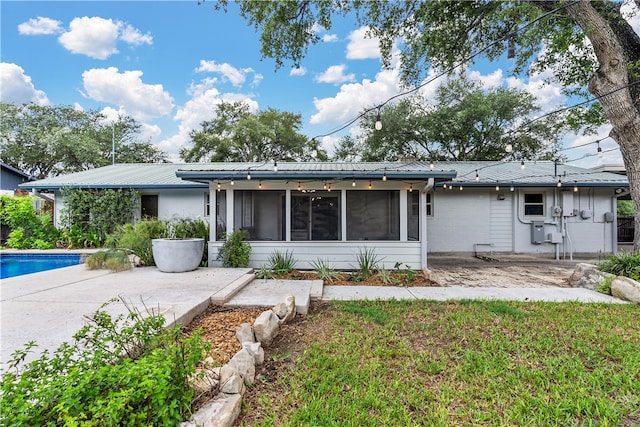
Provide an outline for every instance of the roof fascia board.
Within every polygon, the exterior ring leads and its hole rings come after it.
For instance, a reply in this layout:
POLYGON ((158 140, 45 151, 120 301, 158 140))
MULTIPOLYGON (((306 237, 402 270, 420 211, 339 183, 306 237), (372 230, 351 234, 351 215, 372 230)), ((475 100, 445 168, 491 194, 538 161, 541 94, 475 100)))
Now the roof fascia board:
MULTIPOLYGON (((280 171, 276 172, 251 170, 250 172, 252 179, 271 180, 273 181, 278 180, 284 181, 291 180, 322 180, 345 179, 362 179, 366 180, 377 179, 381 179, 384 175, 389 180, 400 180, 404 179, 427 180, 428 178, 441 179, 454 179, 458 172, 453 171, 440 171, 436 172, 414 171, 395 171, 391 170, 381 171, 280 171)), ((238 179, 247 175, 247 171, 200 171, 178 170, 175 175, 183 180, 200 181, 238 179)))

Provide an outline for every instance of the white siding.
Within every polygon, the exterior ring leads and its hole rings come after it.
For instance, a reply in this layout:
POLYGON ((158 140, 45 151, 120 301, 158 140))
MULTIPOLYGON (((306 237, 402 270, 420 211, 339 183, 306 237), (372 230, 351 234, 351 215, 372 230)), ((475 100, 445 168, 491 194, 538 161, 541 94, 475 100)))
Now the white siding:
MULTIPOLYGON (((293 253, 294 258, 297 262, 295 267, 299 269, 310 269, 313 262, 320 259, 327 261, 335 268, 344 270, 357 269, 356 256, 360 251, 369 248, 373 248, 380 261, 381 266, 391 270, 397 262, 417 270, 421 268, 420 257, 420 242, 390 242, 386 241, 344 242, 308 241, 310 242, 251 242, 252 252, 250 258, 250 267, 259 268, 264 265, 268 265, 268 258, 276 249, 283 253, 288 250, 293 253)), ((216 259, 221 242, 209 242, 209 266, 219 265, 216 259)))

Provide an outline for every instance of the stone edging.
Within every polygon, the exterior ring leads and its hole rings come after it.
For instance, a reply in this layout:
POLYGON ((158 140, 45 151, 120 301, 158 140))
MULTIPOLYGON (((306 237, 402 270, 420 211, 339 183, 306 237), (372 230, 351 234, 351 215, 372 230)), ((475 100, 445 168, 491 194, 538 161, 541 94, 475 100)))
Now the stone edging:
POLYGON ((617 298, 634 303, 640 304, 640 283, 627 277, 621 276, 616 276, 612 274, 600 271, 596 265, 585 263, 578 263, 575 267, 573 272, 569 279, 569 285, 573 287, 580 287, 596 291, 598 291, 606 280, 610 281, 611 287, 611 295, 617 298))
MULTIPOLYGON (((279 333, 280 326, 296 316, 295 296, 289 295, 283 301, 272 308, 261 313, 255 320, 253 326, 246 323, 241 324, 236 332, 236 336, 243 348, 235 354, 229 362, 221 367, 208 367, 200 370, 191 381, 191 386, 198 392, 202 393, 217 389, 218 395, 208 402, 180 426, 185 427, 203 426, 208 427, 232 427, 240 413, 243 395, 246 389, 245 385, 252 385, 255 380, 255 366, 264 363, 264 351, 262 346, 268 346, 279 333)), ((213 359, 209 358, 209 366, 213 366, 213 359)))

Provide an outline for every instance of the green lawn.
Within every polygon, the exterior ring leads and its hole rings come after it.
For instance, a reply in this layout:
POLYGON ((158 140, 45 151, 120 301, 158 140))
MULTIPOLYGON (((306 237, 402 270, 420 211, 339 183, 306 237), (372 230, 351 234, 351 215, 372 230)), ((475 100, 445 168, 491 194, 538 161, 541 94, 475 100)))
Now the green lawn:
POLYGON ((606 304, 465 301, 459 302, 376 302, 333 303, 319 313, 308 316, 304 332, 305 350, 300 354, 288 354, 286 349, 275 349, 275 378, 262 378, 257 397, 245 404, 243 423, 247 425, 303 425, 326 426, 496 425, 567 426, 590 425, 640 425, 640 306, 606 304))

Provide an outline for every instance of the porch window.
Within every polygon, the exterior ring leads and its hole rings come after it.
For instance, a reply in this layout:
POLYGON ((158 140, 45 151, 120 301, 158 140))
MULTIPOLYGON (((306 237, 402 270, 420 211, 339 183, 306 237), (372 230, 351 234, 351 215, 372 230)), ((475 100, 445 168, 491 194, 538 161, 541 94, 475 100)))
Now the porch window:
POLYGON ((341 236, 340 225, 341 221, 340 212, 340 192, 336 191, 330 192, 321 192, 292 194, 291 201, 291 240, 296 241, 319 240, 340 240, 341 236))
POLYGON ((380 191, 365 190, 361 191, 347 191, 347 240, 400 240, 399 196, 399 191, 380 191))
POLYGON ((545 214, 544 193, 524 193, 524 212, 525 216, 544 216, 545 214))
POLYGON ((239 190, 234 192, 234 229, 247 232, 250 240, 256 241, 273 240, 285 240, 285 217, 284 213, 285 199, 285 191, 258 190, 254 191, 239 190))
MULTIPOLYGON (((227 211, 226 194, 226 190, 221 190, 216 192, 216 205, 215 209, 216 217, 216 240, 220 241, 225 240, 226 236, 226 215, 227 211)), ((207 193, 208 198, 210 193, 207 193)))

